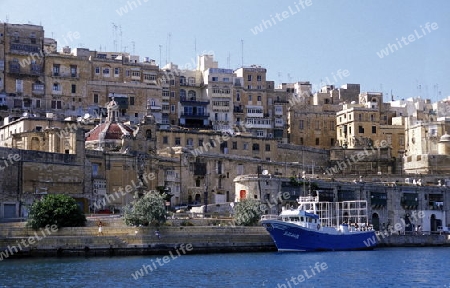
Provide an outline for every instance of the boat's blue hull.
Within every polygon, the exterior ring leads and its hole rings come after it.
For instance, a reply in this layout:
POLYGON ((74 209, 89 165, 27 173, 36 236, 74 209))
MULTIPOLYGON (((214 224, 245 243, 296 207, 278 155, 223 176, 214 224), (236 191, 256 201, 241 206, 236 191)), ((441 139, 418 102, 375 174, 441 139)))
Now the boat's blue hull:
POLYGON ((335 251, 358 250, 372 250, 376 245, 377 238, 374 231, 351 232, 346 234, 338 234, 334 235, 301 227, 297 225, 276 220, 263 220, 262 222, 273 239, 279 251, 335 251))

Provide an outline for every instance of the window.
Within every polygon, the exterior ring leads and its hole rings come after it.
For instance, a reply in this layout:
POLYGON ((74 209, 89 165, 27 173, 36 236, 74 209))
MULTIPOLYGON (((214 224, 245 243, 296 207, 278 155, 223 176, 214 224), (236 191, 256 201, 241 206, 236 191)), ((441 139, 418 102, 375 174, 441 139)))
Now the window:
POLYGON ((192 138, 188 138, 186 141, 186 145, 189 146, 193 146, 193 139, 192 138))
POLYGON ((360 125, 359 128, 358 132, 363 134, 364 133, 364 129, 363 126, 360 125))
POLYGON ((243 150, 248 150, 248 143, 243 143, 243 150))
POLYGON ((100 67, 95 67, 95 74, 98 74, 96 75, 100 74, 100 67))
POLYGON ((169 85, 174 86, 175 84, 175 80, 170 80, 169 85))
POLYGON ((175 96, 175 92, 173 91, 170 92, 170 97, 174 98, 175 96))
POLYGON ((188 93, 188 100, 192 101, 196 101, 196 92, 192 90, 189 90, 188 93))
POLYGON ((373 122, 374 120, 374 116, 372 113, 370 116, 370 121, 373 122))
POLYGON ((135 97, 134 96, 130 96, 130 100, 129 98, 130 102, 130 105, 135 105, 135 97))
POLYGON ((218 81, 218 77, 212 77, 212 81, 215 82, 217 82, 218 81))
POLYGON ((19 79, 16 79, 16 92, 18 93, 22 93, 23 91, 23 80, 19 79))
POLYGON ((175 140, 175 145, 181 145, 181 141, 180 137, 176 137, 175 140))
POLYGON ((41 108, 41 100, 39 99, 37 100, 36 101, 36 106, 35 104, 36 108, 41 108))
POLYGON ((175 112, 175 105, 171 105, 171 112, 175 112))
POLYGON ((261 75, 257 75, 257 80, 258 82, 262 81, 262 79, 261 75))
POLYGON ((120 72, 120 68, 114 68, 114 74, 116 77, 119 76, 120 72))
MULTIPOLYGON (((182 89, 181 88, 179 92, 180 96, 180 99, 185 100, 186 96, 186 90, 182 89)), ((164 97, 164 94, 163 95, 164 97)))
POLYGON ((271 144, 265 144, 265 151, 270 151, 271 150, 270 145, 271 144))
POLYGON ((320 122, 319 121, 315 121, 315 130, 320 130, 320 122))
POLYGON ((304 120, 300 120, 299 123, 299 129, 302 130, 304 129, 304 120))
POLYGON ((251 102, 252 100, 252 95, 248 95, 248 101, 251 102))
POLYGON ((335 145, 335 141, 334 138, 331 138, 330 141, 330 146, 334 146, 335 145))
POLYGON ((71 87, 71 93, 76 93, 76 84, 72 84, 71 87))
POLYGON ((203 146, 203 139, 198 139, 198 144, 199 146, 203 146))
POLYGON ((62 109, 62 104, 61 100, 52 100, 51 103, 51 109, 62 109))
POLYGON ((110 69, 108 67, 104 67, 106 68, 103 68, 103 76, 108 77, 110 76, 110 69))
POLYGON ((94 94, 93 97, 93 102, 95 103, 99 103, 99 99, 98 94, 94 94))
POLYGON ((134 77, 140 77, 140 71, 132 71, 131 76, 134 77))
POLYGON ((144 72, 144 80, 155 81, 156 79, 156 75, 152 74, 145 74, 144 72))
POLYGON ((378 133, 376 131, 376 129, 377 131, 376 126, 372 126, 372 133, 374 134, 378 133))
POLYGON ((300 145, 304 145, 303 137, 300 137, 300 145))
POLYGON ((59 76, 60 70, 60 65, 58 64, 54 64, 53 66, 52 73, 53 71, 53 76, 59 76))
POLYGON ((230 78, 226 77, 224 77, 223 80, 223 82, 230 82, 230 78))
POLYGON ((259 151, 259 144, 257 143, 253 143, 252 147, 252 151, 259 151))
POLYGON ((244 173, 244 166, 242 164, 238 164, 237 167, 237 175, 243 175, 244 173))
POLYGON ((319 138, 316 138, 315 141, 316 145, 319 145, 320 142, 319 138))
POLYGON ((248 81, 252 81, 252 75, 248 75, 247 78, 248 81))
POLYGON ((55 92, 57 92, 61 91, 61 85, 58 83, 54 83, 53 86, 52 90, 55 92))
POLYGON ((262 98, 261 96, 257 96, 257 101, 259 101, 260 102, 262 98))
POLYGON ((71 77, 77 77, 77 66, 75 65, 71 65, 70 67, 71 77))
POLYGON ((238 142, 234 141, 232 143, 232 148, 233 150, 237 150, 238 148, 237 147, 237 143, 238 142))
POLYGON ((236 95, 236 101, 238 101, 239 103, 240 99, 240 92, 237 92, 236 95))

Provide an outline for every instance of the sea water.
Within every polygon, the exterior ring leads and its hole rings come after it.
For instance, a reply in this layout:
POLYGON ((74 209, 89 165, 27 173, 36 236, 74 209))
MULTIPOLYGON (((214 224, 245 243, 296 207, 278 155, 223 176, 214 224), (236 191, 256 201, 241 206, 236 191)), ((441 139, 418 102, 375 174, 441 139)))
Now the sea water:
POLYGON ((176 253, 154 256, 106 257, 82 257, 7 259, 0 262, 0 287, 278 287, 282 288, 305 287, 450 287, 450 248, 378 248, 373 251, 286 253, 275 252, 253 253, 237 253, 194 255, 176 253))

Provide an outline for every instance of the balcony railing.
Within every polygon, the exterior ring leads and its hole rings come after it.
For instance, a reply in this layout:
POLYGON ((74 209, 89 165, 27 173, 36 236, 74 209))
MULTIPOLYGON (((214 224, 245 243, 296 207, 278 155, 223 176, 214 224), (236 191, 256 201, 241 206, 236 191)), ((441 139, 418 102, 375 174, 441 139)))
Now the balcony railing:
POLYGON ((79 73, 65 73, 57 72, 53 71, 50 75, 52 77, 69 78, 79 78, 79 73))
POLYGON ((181 112, 181 116, 187 118, 208 118, 210 115, 210 113, 195 113, 185 112, 181 112))
POLYGON ((201 105, 207 105, 211 102, 207 100, 204 101, 198 100, 195 98, 184 97, 180 97, 180 103, 192 104, 201 105))

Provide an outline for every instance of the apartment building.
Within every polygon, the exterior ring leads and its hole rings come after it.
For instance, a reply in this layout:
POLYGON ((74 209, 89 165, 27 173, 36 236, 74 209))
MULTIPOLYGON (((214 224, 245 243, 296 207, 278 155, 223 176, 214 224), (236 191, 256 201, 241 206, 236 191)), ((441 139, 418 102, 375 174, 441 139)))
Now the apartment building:
POLYGON ((3 118, 7 114, 13 114, 17 116, 24 112, 28 112, 32 113, 33 108, 40 100, 43 94, 44 82, 44 30, 42 26, 26 24, 17 24, 1 23, 2 29, 0 47, 0 63, 0 70, 2 71, 0 85, 2 92, 1 103, 5 112, 3 118))
POLYGON ((239 107, 243 109, 242 116, 235 116, 240 118, 234 122, 241 124, 243 122, 248 131, 257 137, 273 137, 274 118, 269 115, 268 99, 267 94, 267 89, 273 90, 273 84, 267 83, 266 78, 267 69, 254 65, 250 67, 242 67, 236 70, 235 71, 237 77, 242 78, 242 90, 239 91, 239 95, 242 105, 239 107))

